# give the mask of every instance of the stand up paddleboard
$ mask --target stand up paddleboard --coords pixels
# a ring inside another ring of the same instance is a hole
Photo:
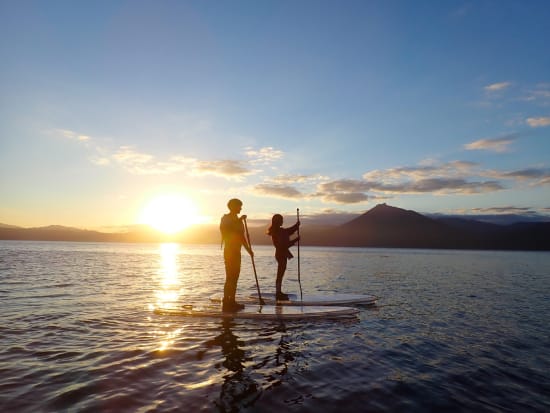
[[[282,306],[337,306],[360,305],[375,305],[378,298],[374,295],[352,294],[316,295],[304,295],[302,300],[300,300],[300,296],[296,294],[288,294],[290,300],[281,301],[275,299],[275,293],[262,293],[262,298],[266,304],[276,304]],[[249,297],[240,300],[246,303],[258,303],[258,298],[254,294]],[[222,298],[222,294],[215,294],[210,297],[210,300],[214,302],[221,302]]]
[[[245,308],[237,312],[223,312],[220,305],[213,305],[195,306],[186,306],[167,308],[155,308],[154,313],[162,315],[167,315],[191,317],[204,317],[265,320],[287,320],[320,319],[349,318],[354,316],[360,311],[356,308],[342,307],[306,306],[285,306],[261,305],[247,304]]]

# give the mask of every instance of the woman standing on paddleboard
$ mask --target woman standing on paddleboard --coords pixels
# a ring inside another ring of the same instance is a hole
[[[224,311],[237,311],[244,308],[243,304],[236,303],[235,297],[236,293],[238,279],[240,274],[241,264],[241,248],[243,245],[250,255],[253,256],[253,252],[245,236],[243,222],[246,218],[246,215],[238,216],[242,208],[242,202],[238,199],[231,199],[227,205],[230,212],[222,217],[220,223],[220,229],[224,246],[224,258],[226,277],[224,288],[224,295],[222,309]]]
[[[267,231],[267,235],[271,236],[273,244],[275,247],[275,257],[278,264],[276,282],[276,299],[282,301],[286,301],[289,297],[281,291],[283,278],[287,267],[287,260],[294,258],[289,248],[299,241],[300,237],[290,240],[290,236],[297,231],[300,225],[299,219],[293,227],[285,228],[282,227],[283,221],[283,216],[279,214],[275,214],[272,218],[272,223]]]

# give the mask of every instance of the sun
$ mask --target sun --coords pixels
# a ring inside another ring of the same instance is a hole
[[[171,194],[157,196],[146,204],[142,211],[140,218],[140,223],[148,225],[166,234],[174,234],[192,225],[202,223],[205,219],[199,215],[196,205],[188,198],[182,195]]]

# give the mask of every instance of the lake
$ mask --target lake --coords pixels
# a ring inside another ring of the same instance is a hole
[[[222,320],[155,315],[150,308],[162,303],[203,303],[223,289],[224,269],[220,246],[207,245],[85,243],[0,241],[0,411],[7,412],[396,412],[549,412],[550,404],[550,252],[416,250],[300,247],[301,284],[304,294],[358,293],[378,295],[378,305],[361,307],[357,318],[343,320],[287,321]],[[272,247],[255,247],[255,262],[262,291],[273,293],[276,267]],[[249,256],[244,254],[238,292],[245,296],[257,291]],[[290,261],[282,290],[298,293],[297,258]]]

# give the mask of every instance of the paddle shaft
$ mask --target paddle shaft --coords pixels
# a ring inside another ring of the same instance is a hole
[[[260,306],[261,305],[265,304],[261,296],[261,295],[257,273],[254,259],[253,254],[250,254],[256,283],[259,301]],[[246,219],[243,219],[247,238],[250,250],[252,251],[252,247]]]
[[[297,244],[298,262],[298,277],[300,292],[300,298],[302,302],[303,300],[303,296],[302,291],[301,280],[300,261],[300,227],[299,225],[297,230],[298,240]],[[299,208],[297,208],[297,220],[299,223]]]

